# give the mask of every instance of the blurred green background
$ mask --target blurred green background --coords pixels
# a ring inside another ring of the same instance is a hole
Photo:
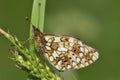
[[[96,48],[99,52],[100,53],[100,57],[98,61],[88,67],[82,69],[76,70],[72,70],[71,74],[75,74],[75,78],[76,77],[80,80],[120,80],[120,28],[120,1],[118,0],[47,0],[46,7],[45,26],[44,30],[46,33],[61,34],[65,34],[73,36],[79,38],[85,43]],[[22,41],[26,40],[28,38],[29,32],[29,23],[24,20],[24,17],[28,16],[29,17],[31,16],[32,4],[33,0],[0,0],[0,27],[7,31],[9,29],[10,33],[14,34]],[[0,36],[0,80],[26,80],[27,74],[27,73],[23,71],[18,69],[15,67],[15,63],[8,58],[12,55],[9,51],[10,47],[11,44],[2,36]],[[68,80],[71,75],[65,73],[71,72],[69,70],[68,72],[62,73],[60,74],[62,74],[66,77],[65,80]]]

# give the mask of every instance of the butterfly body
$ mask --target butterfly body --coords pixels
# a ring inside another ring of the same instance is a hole
[[[64,71],[70,69],[79,69],[87,66],[91,64],[97,60],[99,56],[98,52],[93,48],[82,43],[83,42],[78,39],[73,37],[68,36],[58,35],[47,34],[40,32],[38,28],[33,27],[34,40],[35,48],[38,50],[36,51],[42,52],[42,53],[56,69],[60,71]]]

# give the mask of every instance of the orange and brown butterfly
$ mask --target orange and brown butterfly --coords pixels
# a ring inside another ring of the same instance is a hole
[[[37,28],[33,26],[33,34],[35,47],[37,50],[37,51],[42,53],[56,69],[60,71],[64,71],[70,69],[78,69],[83,68],[91,64],[96,61],[99,57],[99,53],[93,48],[89,46],[84,44],[78,39],[73,37],[60,35],[47,34],[43,33]]]

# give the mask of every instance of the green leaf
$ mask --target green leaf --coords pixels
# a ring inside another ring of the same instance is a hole
[[[30,38],[31,39],[32,39],[32,24],[41,30],[43,33],[44,24],[44,20],[45,10],[45,6],[46,0],[34,0],[33,5],[31,19],[31,23],[32,23],[30,26],[30,36],[29,34]],[[33,40],[30,40],[30,46],[29,44],[30,53],[33,53],[35,51],[34,48],[32,41]]]

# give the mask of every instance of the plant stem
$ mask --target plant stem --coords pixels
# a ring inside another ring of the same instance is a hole
[[[42,33],[44,29],[44,22],[45,10],[45,6],[46,0],[34,0],[33,5],[32,13],[31,18],[31,22],[32,24],[30,26],[30,36],[29,34],[30,37],[29,50],[32,56],[33,54],[31,53],[35,53],[35,50],[32,39],[33,38],[32,31],[32,27],[33,25],[38,28]],[[46,68],[45,72],[46,70],[47,74],[48,75],[54,79],[55,80],[60,80],[60,78],[56,75],[54,74],[50,71],[48,66],[47,65],[44,67],[48,67],[48,71]],[[41,69],[39,67],[35,67],[39,70]],[[44,77],[48,80],[50,80],[46,78],[48,77]]]
[[[46,0],[34,0],[33,3],[33,5],[31,17],[30,31],[29,35],[30,39],[29,44],[29,50],[31,54],[32,56],[33,54],[33,60],[34,58],[34,54],[32,53],[35,53],[35,49],[34,46],[32,38],[33,39],[32,31],[32,27],[33,25],[38,28],[43,32],[44,24],[44,20],[45,8],[45,4]],[[37,67],[39,71],[40,71],[39,67]],[[39,64],[39,63],[38,62],[38,64]]]
[[[44,22],[45,10],[45,6],[46,0],[34,0],[33,5],[31,19],[31,23],[32,23],[30,26],[30,34],[29,32],[30,39],[32,39],[33,35],[32,37],[32,24],[38,28],[42,31],[40,32],[43,32],[44,26]],[[34,52],[34,46],[31,44],[33,44],[32,41],[33,40],[30,40],[30,44],[29,47],[30,53]]]
[[[32,13],[31,20],[32,24],[33,24],[43,32],[44,26],[44,22],[45,10],[45,6],[46,0],[34,0],[33,5]],[[31,26],[30,25],[30,27],[31,27]]]
[[[34,52],[35,53],[35,49],[33,44],[33,41],[32,38],[33,38],[33,35],[32,35],[32,27],[33,25],[35,26],[38,28],[42,31],[43,31],[43,27],[45,26],[43,25],[44,23],[43,22],[44,22],[44,12],[45,12],[44,10],[45,10],[45,8],[44,9],[41,9],[41,4],[43,6],[44,5],[44,7],[45,7],[45,2],[44,2],[44,4],[43,4],[43,1],[45,1],[45,0],[42,0],[42,3],[41,3],[41,0],[35,0],[33,1],[33,8],[32,7],[31,22],[32,24],[30,24],[30,33],[29,33],[30,41],[29,41],[29,50],[32,56]],[[36,66],[37,69],[40,71],[39,67]],[[38,23],[42,24],[42,25],[39,25]],[[41,15],[41,14],[43,14]],[[33,57],[35,59],[35,58]],[[41,12],[41,13],[40,13]],[[41,16],[42,16],[42,17]]]

